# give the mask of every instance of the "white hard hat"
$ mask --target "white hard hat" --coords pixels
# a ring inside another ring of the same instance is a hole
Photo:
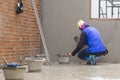
[[[86,22],[82,20],[79,20],[77,24],[77,27],[79,28],[83,27],[81,26]]]

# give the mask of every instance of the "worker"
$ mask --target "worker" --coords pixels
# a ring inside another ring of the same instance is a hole
[[[100,56],[102,55],[106,56],[104,55],[108,54],[108,51],[105,46],[103,42],[100,34],[98,30],[94,27],[89,26],[85,21],[81,20],[79,21],[78,21],[77,26],[80,30],[81,32],[80,38],[78,44],[74,50],[72,51],[74,52],[69,53],[69,56],[72,56],[70,55],[75,56],[77,54],[78,54],[78,58],[82,59],[87,61],[87,64],[94,65],[98,62]],[[85,44],[86,46],[87,44],[87,48],[82,50],[81,50]]]

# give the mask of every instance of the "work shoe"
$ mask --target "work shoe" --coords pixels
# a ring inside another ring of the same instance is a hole
[[[86,57],[87,63],[87,65],[96,65],[97,61],[98,62],[99,59],[100,58],[94,55],[89,55],[91,56]]]

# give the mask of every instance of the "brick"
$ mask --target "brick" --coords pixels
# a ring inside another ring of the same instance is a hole
[[[9,63],[12,62],[18,62],[18,58],[21,56],[23,58],[34,55],[39,54],[40,54],[40,36],[38,26],[36,20],[36,19],[32,5],[31,1],[29,0],[23,0],[24,8],[24,12],[21,14],[16,14],[17,2],[17,0],[0,0],[0,31],[0,60],[0,64],[3,64],[3,56]],[[38,9],[37,9],[40,15],[40,0],[36,0],[37,5],[36,3]],[[25,62],[24,60],[23,62]]]

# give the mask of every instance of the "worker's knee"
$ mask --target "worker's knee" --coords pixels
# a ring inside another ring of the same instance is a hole
[[[81,54],[79,54],[77,55],[79,59],[85,60],[85,55]]]

